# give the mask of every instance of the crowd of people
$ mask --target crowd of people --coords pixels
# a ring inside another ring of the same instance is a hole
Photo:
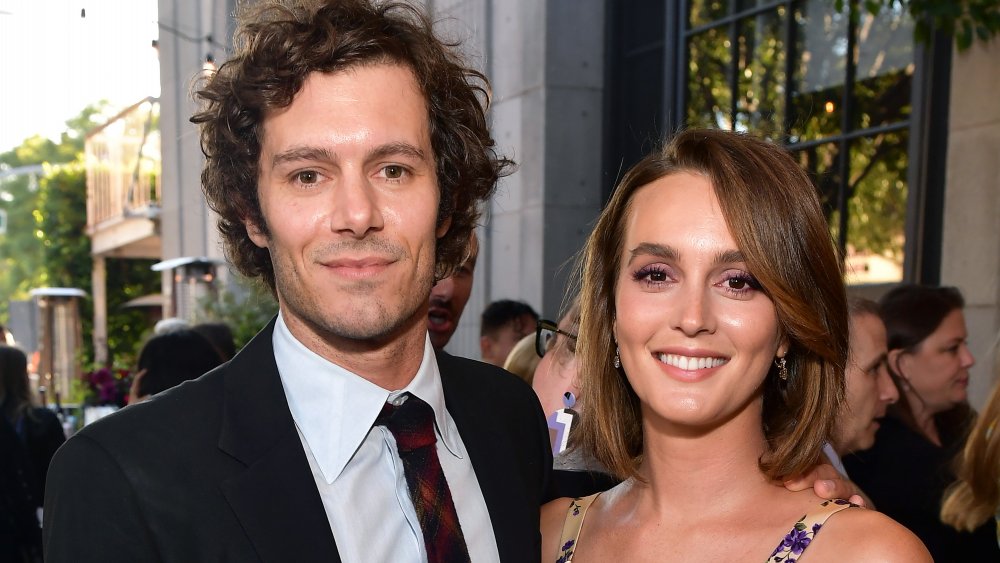
[[[130,406],[84,428],[65,443],[57,421],[30,402],[23,352],[0,344],[0,438],[22,461],[3,455],[5,524],[0,555],[15,561],[51,561],[611,561],[686,560],[794,562],[808,552],[808,561],[1000,561],[994,516],[1000,503],[1000,389],[978,418],[968,403],[969,353],[961,294],[954,288],[903,284],[874,301],[847,296],[842,267],[812,181],[781,146],[740,133],[702,129],[680,131],[624,174],[582,249],[558,319],[544,319],[526,302],[506,298],[487,305],[480,318],[481,363],[445,352],[470,298],[480,246],[474,233],[484,206],[513,163],[497,153],[488,125],[489,82],[436,34],[425,14],[410,5],[341,0],[317,2],[260,2],[239,13],[232,56],[199,86],[197,123],[206,160],[202,186],[234,268],[267,284],[279,303],[279,314],[237,353],[225,327],[164,322],[141,349]]]

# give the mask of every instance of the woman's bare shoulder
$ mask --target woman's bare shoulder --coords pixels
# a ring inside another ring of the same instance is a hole
[[[880,512],[861,508],[853,508],[843,510],[831,516],[816,537],[809,549],[807,562],[834,561],[862,561],[876,563],[933,563],[931,556],[923,544],[911,531]]]
[[[555,561],[557,557],[558,545],[565,520],[571,504],[574,499],[567,497],[551,500],[541,507],[540,524],[542,536],[542,562]]]

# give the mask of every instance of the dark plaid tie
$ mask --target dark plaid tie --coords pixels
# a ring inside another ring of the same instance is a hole
[[[393,435],[396,441],[410,495],[424,539],[429,563],[455,563],[469,562],[470,558],[448,485],[437,454],[433,409],[426,403],[409,392],[400,397],[407,399],[398,406],[386,402],[375,424],[384,425]]]

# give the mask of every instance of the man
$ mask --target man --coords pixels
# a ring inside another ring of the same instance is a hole
[[[551,466],[545,422],[531,389],[495,367],[434,352],[427,335],[428,298],[435,281],[453,273],[464,259],[480,207],[510,163],[495,156],[479,94],[488,92],[484,79],[435,38],[428,21],[412,7],[397,5],[374,7],[364,0],[333,0],[291,8],[262,3],[240,14],[233,55],[198,92],[204,107],[192,120],[201,125],[206,162],[202,184],[234,265],[244,273],[261,276],[279,299],[279,315],[227,365],[83,429],[55,456],[46,500],[45,541],[47,561],[537,561],[539,557],[538,510]]]
[[[511,350],[523,337],[534,332],[539,315],[525,302],[503,299],[489,304],[481,314],[480,343],[482,360],[487,363],[502,367]]]
[[[825,453],[842,474],[848,476],[839,458],[848,453],[871,448],[874,443],[879,419],[885,416],[888,405],[896,402],[899,398],[898,391],[889,374],[886,363],[888,350],[885,326],[880,317],[879,307],[875,302],[861,298],[849,298],[850,323],[849,356],[845,372],[846,386],[846,399],[844,408],[837,420],[834,432],[834,441],[825,448]]]
[[[431,290],[427,327],[432,344],[435,350],[442,350],[448,343],[456,330],[465,307],[470,297],[478,255],[478,240],[474,230],[470,239],[469,255],[460,268],[452,275],[437,282]]]

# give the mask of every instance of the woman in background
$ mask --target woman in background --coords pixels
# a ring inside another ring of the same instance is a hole
[[[40,526],[46,474],[52,457],[65,440],[62,426],[56,414],[49,409],[36,406],[32,400],[27,370],[27,358],[20,349],[0,344],[0,459],[0,523],[0,561],[41,561],[41,539]]]
[[[535,334],[533,333],[525,336],[515,344],[511,351],[506,358],[502,367],[506,370],[516,375],[530,385],[532,384],[534,373],[540,359],[535,350]]]
[[[787,152],[772,144],[729,132],[692,130],[678,134],[667,147],[645,158],[625,175],[587,241],[582,274],[581,319],[576,351],[585,401],[579,444],[624,482],[604,493],[580,499],[560,499],[542,507],[543,561],[793,561],[809,548],[809,561],[930,561],[925,550],[912,534],[880,513],[853,508],[846,502],[823,501],[810,490],[794,492],[782,487],[781,476],[801,474],[817,462],[842,400],[847,349],[847,312],[841,269],[813,184]]]
[[[997,428],[1000,417],[1000,381],[997,381],[989,398],[975,425],[969,435],[963,452],[959,459],[957,473],[958,479],[945,493],[941,511],[941,521],[961,531],[972,532],[993,518],[1000,520],[1000,432]],[[995,362],[994,373],[1000,376],[1000,353]],[[1000,338],[993,349],[1000,351]]]
[[[956,288],[905,284],[890,291],[879,301],[887,332],[889,369],[899,389],[899,401],[891,406],[878,431],[873,448],[843,458],[851,478],[871,497],[878,509],[906,526],[922,540],[937,562],[960,561],[1000,561],[994,522],[990,520],[971,532],[958,532],[939,519],[944,491],[956,480],[952,463],[961,450],[975,416],[967,400],[969,370],[975,362],[967,346],[967,332],[963,313],[964,299]]]

